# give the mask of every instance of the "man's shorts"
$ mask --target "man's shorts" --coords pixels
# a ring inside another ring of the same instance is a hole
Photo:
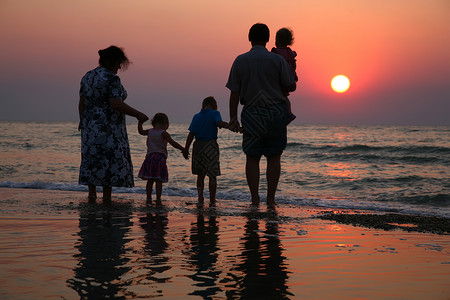
[[[286,147],[287,141],[286,116],[286,103],[282,103],[264,106],[256,106],[244,107],[241,116],[242,125],[244,129],[242,146],[243,150],[246,155],[259,158],[263,155],[269,157],[281,155]]]
[[[192,160],[192,173],[196,175],[206,175],[209,177],[215,177],[221,175],[220,171],[219,154],[219,147],[216,140],[204,141],[195,140],[193,147]]]

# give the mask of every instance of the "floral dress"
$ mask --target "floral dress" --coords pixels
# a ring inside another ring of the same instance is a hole
[[[89,185],[115,187],[133,187],[134,185],[132,164],[124,114],[115,110],[110,105],[109,98],[126,100],[127,92],[121,83],[119,77],[103,67],[98,67],[90,71],[81,79],[80,96],[84,98],[84,107],[81,113],[81,163],[79,177],[79,183],[83,185]]]

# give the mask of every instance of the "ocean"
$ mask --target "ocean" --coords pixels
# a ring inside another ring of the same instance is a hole
[[[282,172],[277,193],[277,203],[298,206],[308,206],[344,210],[364,210],[450,217],[450,126],[427,127],[423,126],[361,126],[289,125],[288,130],[288,145],[282,157]],[[80,162],[80,134],[77,130],[78,122],[22,122],[0,121],[0,188],[24,188],[44,190],[88,191],[86,187],[78,184],[78,174]],[[251,202],[244,172],[245,158],[241,149],[241,135],[222,128],[219,132],[218,142],[220,146],[222,175],[218,179],[218,203],[225,201]],[[190,172],[190,161],[185,160],[179,151],[169,146],[168,166],[169,182],[163,185],[163,195],[196,197],[196,177]],[[136,177],[146,153],[145,138],[137,133],[137,123],[127,124],[135,177],[135,188],[113,188],[113,192],[142,194],[143,202],[145,198],[145,181]],[[168,131],[175,140],[184,146],[188,124],[171,124]],[[261,178],[260,193],[264,202],[266,189],[265,172],[265,162],[263,157],[261,164]]]

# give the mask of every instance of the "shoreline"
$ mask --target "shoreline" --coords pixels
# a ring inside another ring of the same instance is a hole
[[[264,204],[256,210],[246,203],[234,201],[219,201],[216,208],[197,209],[194,197],[165,197],[161,208],[145,206],[145,195],[127,194],[113,194],[113,206],[88,205],[86,192],[0,188],[0,274],[3,279],[0,283],[0,295],[2,299],[28,298],[51,299],[76,299],[84,295],[100,298],[117,297],[126,299],[162,297],[166,299],[190,298],[194,295],[213,298],[237,298],[244,297],[280,299],[350,299],[447,299],[450,292],[450,238],[448,234],[410,231],[415,222],[425,218],[400,220],[386,216],[349,211],[335,211],[320,208],[279,205],[275,211],[268,210]],[[403,225],[385,229],[374,228],[375,220]],[[352,225],[343,223],[352,221],[375,215],[374,219]],[[331,216],[337,220],[325,219]]]
[[[418,215],[402,213],[386,212],[351,209],[338,209],[322,207],[308,206],[297,206],[295,209],[303,212],[303,217],[307,217],[304,212],[308,212],[310,218],[333,221],[337,223],[376,229],[387,231],[394,230],[402,230],[410,232],[427,233],[443,235],[450,235],[450,218],[436,216]],[[0,187],[0,202],[13,195],[16,196],[29,193],[40,198],[50,195],[54,195],[61,199],[66,199],[70,205],[65,208],[70,210],[77,209],[76,201],[82,206],[88,205],[85,191],[46,190],[27,188],[20,188]],[[145,195],[125,193],[113,193],[113,204],[111,208],[114,209],[114,204],[119,204],[125,201],[132,202],[136,209],[140,210],[145,209]],[[171,209],[175,209],[178,204],[181,208],[186,205],[194,209],[197,202],[196,197],[182,196],[165,196],[171,200],[169,202]],[[223,200],[218,199],[218,208],[229,202],[239,202],[236,200]],[[242,208],[251,207],[250,202],[240,202],[241,209]],[[261,205],[255,209],[259,211],[267,209],[266,204],[261,202]],[[282,207],[288,207],[292,208],[292,206],[283,204],[277,204],[278,211]],[[208,209],[209,200],[205,199],[205,205],[204,209]],[[101,206],[101,196],[97,200],[96,205]],[[220,210],[216,210],[220,216]]]

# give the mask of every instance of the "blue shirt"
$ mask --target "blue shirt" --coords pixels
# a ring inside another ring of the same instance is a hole
[[[213,140],[217,139],[218,129],[218,122],[222,121],[222,119],[219,111],[211,109],[202,109],[196,116],[195,114],[189,127],[189,131],[195,135],[196,140],[206,141]]]

